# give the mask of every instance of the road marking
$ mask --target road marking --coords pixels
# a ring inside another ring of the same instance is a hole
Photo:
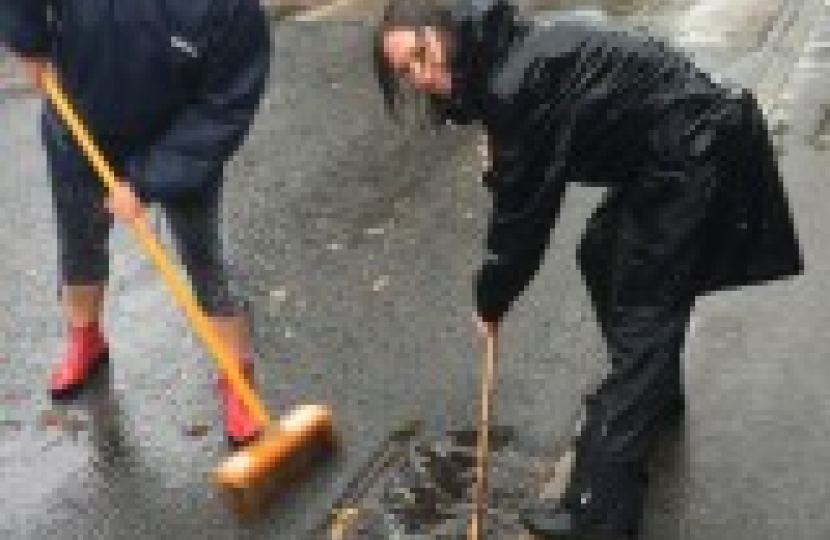
[[[355,2],[357,0],[337,0],[327,5],[313,10],[306,11],[294,17],[291,17],[292,20],[304,22],[309,22],[323,19],[335,12]]]

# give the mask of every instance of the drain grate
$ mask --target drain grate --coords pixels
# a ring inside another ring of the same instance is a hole
[[[473,429],[453,431],[430,438],[414,427],[394,433],[355,478],[324,524],[313,533],[311,540],[387,540],[466,539],[467,527],[474,505],[477,432]],[[490,441],[488,513],[484,532],[495,538],[521,538],[524,530],[518,519],[519,511],[529,498],[537,496],[540,486],[540,472],[548,468],[542,457],[530,455],[520,446],[515,429],[505,426],[493,426],[490,432]]]

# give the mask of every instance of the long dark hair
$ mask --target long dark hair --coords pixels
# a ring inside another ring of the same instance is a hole
[[[393,29],[402,28],[415,30],[427,27],[434,27],[448,32],[450,26],[450,12],[447,0],[389,0],[382,17],[375,30],[374,39],[374,64],[377,80],[386,105],[390,114],[397,117],[397,108],[401,91],[400,83],[385,55],[383,44],[385,33]]]

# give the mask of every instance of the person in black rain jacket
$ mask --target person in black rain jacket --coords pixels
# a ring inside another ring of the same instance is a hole
[[[635,538],[640,526],[645,485],[645,461],[656,435],[681,419],[685,407],[680,357],[695,298],[711,292],[795,276],[802,272],[802,255],[765,120],[752,93],[729,83],[716,83],[683,53],[635,29],[568,16],[555,17],[540,25],[522,17],[506,0],[391,0],[376,31],[374,68],[391,113],[396,111],[403,81],[428,95],[440,121],[481,124],[490,143],[490,166],[483,179],[493,198],[486,240],[487,255],[475,280],[478,329],[485,335],[493,332],[540,267],[567,184],[577,182],[610,187],[606,200],[590,220],[577,254],[610,354],[612,370],[596,391],[585,397],[585,419],[576,442],[576,465],[563,497],[554,503],[530,503],[521,516],[530,531],[555,538]]]
[[[248,375],[252,374],[244,304],[231,289],[221,251],[219,221],[223,169],[247,134],[262,97],[270,67],[271,47],[267,18],[257,0],[1,0],[0,5],[0,40],[17,56],[36,85],[45,69],[53,70],[122,179],[109,196],[55,112],[47,105],[42,116],[42,130],[49,166],[60,251],[61,293],[69,324],[68,348],[51,376],[49,388],[54,398],[70,397],[108,357],[108,344],[99,325],[109,267],[107,240],[113,216],[129,221],[143,218],[145,205],[155,202],[163,206],[198,299]],[[228,437],[233,444],[252,441],[262,430],[222,377],[219,382]]]

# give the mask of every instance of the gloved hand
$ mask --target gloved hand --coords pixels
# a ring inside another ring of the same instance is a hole
[[[498,331],[499,325],[497,322],[489,322],[483,319],[480,314],[474,312],[473,317],[478,333],[482,339],[487,339],[495,336]]]

